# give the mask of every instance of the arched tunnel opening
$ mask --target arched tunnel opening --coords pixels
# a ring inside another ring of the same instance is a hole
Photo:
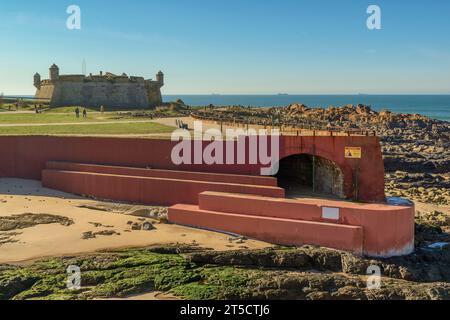
[[[324,158],[307,154],[297,154],[281,159],[279,165],[279,171],[275,177],[278,179],[278,185],[286,190],[287,197],[306,196],[322,196],[343,199],[345,198],[343,186],[344,180],[342,171],[336,163]]]

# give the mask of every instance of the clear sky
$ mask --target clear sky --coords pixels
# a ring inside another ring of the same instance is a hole
[[[262,94],[285,93],[311,94],[356,93],[450,93],[450,1],[446,0],[327,0],[131,0],[127,1],[105,0],[20,0],[1,0],[0,7],[0,91],[6,94],[33,94],[32,76],[38,71],[44,78],[48,78],[48,67],[53,63],[59,64],[62,74],[81,73],[83,58],[87,63],[87,72],[98,73],[100,70],[152,78],[160,68],[166,75],[166,85],[163,89],[163,94]],[[382,12],[382,30],[367,30],[367,7],[371,4],[380,5]],[[81,30],[66,29],[67,7],[76,3],[81,9]]]

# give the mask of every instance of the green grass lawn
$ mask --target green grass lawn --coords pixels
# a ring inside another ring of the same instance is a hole
[[[149,120],[149,118],[132,116],[132,112],[145,112],[148,114],[152,114],[154,118],[163,117],[172,117],[183,116],[174,111],[162,111],[140,110],[135,111],[129,110],[119,113],[115,111],[101,113],[98,111],[91,109],[87,109],[88,117],[83,119],[81,111],[79,118],[76,118],[74,111],[76,107],[63,107],[54,109],[47,110],[39,114],[34,113],[6,113],[0,112],[0,124],[15,124],[60,123],[92,122],[112,121]],[[4,109],[0,111],[8,111]]]
[[[173,132],[174,128],[156,123],[146,122],[141,123],[120,123],[110,124],[64,125],[26,126],[0,127],[0,135],[43,135],[66,134],[84,134],[88,135],[105,134],[118,134],[116,135],[125,134],[144,134],[167,133]]]
[[[0,114],[0,124],[12,124],[45,123],[58,123],[85,122],[113,121],[126,119],[119,119],[115,113],[93,113],[88,111],[88,117],[84,119],[80,113],[80,118],[76,118],[75,113],[71,114],[57,113],[43,113],[39,114],[31,113],[16,113]]]
[[[140,117],[133,117],[132,114],[142,114],[153,115],[153,117],[179,117],[184,115],[176,110],[157,110],[148,108],[148,109],[117,108],[105,108],[104,111],[103,116],[118,117],[122,118],[135,119]],[[54,114],[63,113],[69,113],[74,114],[76,106],[68,106],[64,107],[58,107],[47,109],[43,113],[50,113]],[[88,114],[97,117],[101,117],[100,108],[92,108],[87,110]]]
[[[7,111],[15,111],[15,106],[11,104],[7,103],[5,103],[1,106],[0,107],[0,112]],[[11,106],[11,109],[9,109],[9,106]]]
[[[78,106],[66,106],[64,107],[59,107],[49,108],[45,109],[44,113],[70,113],[74,114],[77,107]],[[86,108],[86,109],[88,113],[93,112],[98,112],[100,111],[99,108]],[[82,107],[78,107],[82,113],[83,108]]]
[[[44,113],[70,113],[74,114],[75,110],[78,106],[66,106],[62,107],[54,107],[45,109]],[[124,112],[137,112],[144,111],[149,112],[153,110],[149,109],[139,109],[121,108],[117,108],[105,107],[104,110],[105,114],[109,113]],[[91,108],[86,108],[89,114],[90,112],[99,113],[101,108],[97,107],[93,107]],[[79,107],[81,112],[84,108],[80,107]]]

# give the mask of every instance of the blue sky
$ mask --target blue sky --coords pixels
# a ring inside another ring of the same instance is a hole
[[[161,69],[166,75],[166,85],[163,89],[163,94],[251,94],[296,93],[300,94],[393,93],[450,93],[450,0],[418,0],[340,0],[147,0],[111,1],[101,0],[59,0],[21,1],[3,0],[0,5],[0,92],[7,94],[33,94],[32,75],[38,71],[46,79],[49,65],[56,62],[64,74],[81,73],[83,58],[87,63],[87,72],[97,73],[101,70],[155,78],[154,74]],[[371,31],[366,28],[367,8],[371,4],[380,5],[382,12],[382,30]],[[81,30],[67,30],[66,25],[66,9],[71,3],[81,7]]]

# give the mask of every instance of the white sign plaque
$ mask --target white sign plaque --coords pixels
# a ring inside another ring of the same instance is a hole
[[[339,220],[340,216],[340,212],[339,208],[323,207],[322,208],[322,218],[325,219],[335,220]]]

